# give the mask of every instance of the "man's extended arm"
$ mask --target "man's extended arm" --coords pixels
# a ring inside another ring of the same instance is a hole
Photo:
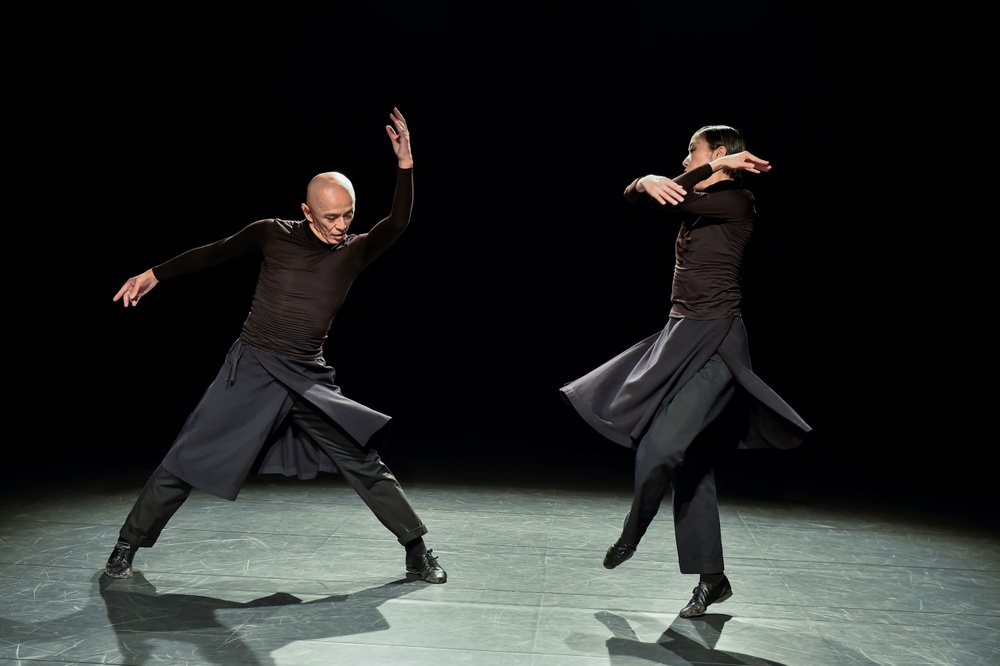
[[[116,302],[122,298],[124,307],[136,306],[140,299],[156,286],[160,280],[198,271],[221,263],[232,258],[258,251],[267,226],[272,220],[260,220],[249,225],[240,231],[224,239],[189,250],[140,274],[128,279],[112,299]]]
[[[409,224],[413,203],[413,162],[409,129],[401,113],[395,106],[390,116],[395,126],[385,125],[397,158],[397,179],[392,207],[389,215],[377,223],[367,234],[365,258],[362,264],[366,266],[392,244],[402,233]]]

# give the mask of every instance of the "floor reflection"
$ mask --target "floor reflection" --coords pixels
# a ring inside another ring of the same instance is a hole
[[[184,594],[159,594],[154,586],[138,571],[132,579],[120,580],[100,576],[100,590],[111,626],[115,632],[122,656],[130,663],[144,663],[163,660],[162,638],[185,644],[188,648],[180,648],[182,654],[194,655],[210,664],[231,664],[266,665],[275,663],[269,654],[295,641],[326,638],[387,630],[390,626],[378,608],[384,603],[420,588],[401,580],[347,595],[335,595],[305,602],[291,594],[280,592],[246,602],[235,602],[213,597]]]
[[[639,639],[626,618],[613,613],[601,611],[594,616],[611,631],[612,635],[606,642],[611,665],[631,663],[638,658],[653,664],[667,664],[671,665],[704,663],[755,666],[785,666],[779,662],[722,650],[716,648],[724,626],[733,616],[709,613],[699,618],[689,619],[677,618],[655,642],[645,642]]]

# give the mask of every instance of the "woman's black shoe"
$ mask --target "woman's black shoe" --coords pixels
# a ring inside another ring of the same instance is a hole
[[[680,617],[686,618],[697,617],[705,614],[707,607],[714,603],[721,603],[732,596],[733,591],[727,577],[723,576],[720,582],[712,584],[701,581],[693,591],[693,597],[689,602],[680,612]]]

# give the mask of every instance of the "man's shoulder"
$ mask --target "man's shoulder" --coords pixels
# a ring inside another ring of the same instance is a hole
[[[305,225],[305,219],[295,220],[288,220],[280,218],[267,218],[259,221],[259,223],[263,223],[285,231],[292,231],[302,229]]]

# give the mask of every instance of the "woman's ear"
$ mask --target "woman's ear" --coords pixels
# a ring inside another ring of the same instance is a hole
[[[728,149],[724,146],[720,146],[716,148],[713,154],[713,159],[715,159],[726,156],[728,153]]]

